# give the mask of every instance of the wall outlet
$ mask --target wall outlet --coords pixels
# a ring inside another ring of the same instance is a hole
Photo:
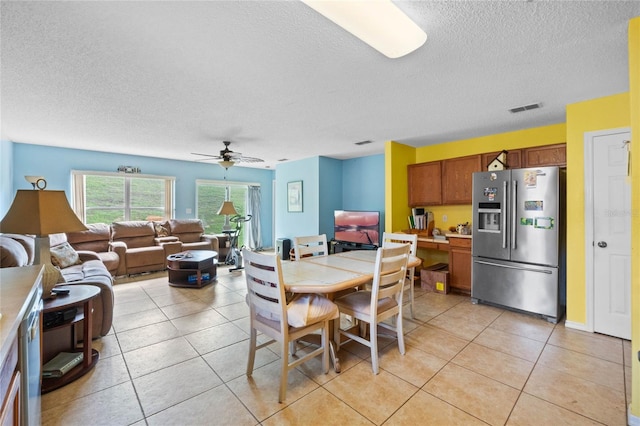
[[[447,222],[448,218],[448,217],[447,215],[443,215],[442,217],[442,221],[445,222]]]
[[[192,213],[192,209],[191,208],[187,208],[186,210],[186,214],[190,214]]]

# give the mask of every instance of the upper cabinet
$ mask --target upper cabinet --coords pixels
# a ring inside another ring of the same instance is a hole
[[[408,165],[408,198],[410,207],[437,205],[472,204],[472,173],[487,170],[488,165],[501,152],[492,152],[481,154],[454,158],[438,161]],[[566,143],[528,148],[509,150],[507,154],[506,164],[509,169],[550,166],[566,167]]]
[[[524,162],[523,167],[527,168],[532,167],[555,166],[566,167],[566,144],[558,144],[554,145],[542,146],[523,149]]]
[[[442,204],[441,176],[441,161],[415,164],[407,166],[408,180],[408,194],[409,206],[413,207],[433,205],[438,205]]]
[[[472,156],[462,157],[444,160],[442,163],[442,194],[443,204],[471,204],[472,200],[472,174],[483,170],[481,154]]]

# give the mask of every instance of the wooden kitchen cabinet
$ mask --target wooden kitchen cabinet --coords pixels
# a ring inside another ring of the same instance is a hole
[[[471,295],[471,268],[472,266],[471,251],[472,238],[449,237],[449,264],[450,286],[453,291],[467,295]]]
[[[433,205],[442,205],[441,170],[441,161],[413,164],[407,166],[408,182],[408,198],[410,207],[415,207]]]
[[[556,145],[551,145],[528,148],[523,150],[523,167],[527,168],[532,167],[557,166],[562,167],[566,167],[566,144],[554,144]]]
[[[521,168],[522,166],[522,150],[518,149],[513,150],[507,150],[507,156],[506,161],[508,169]],[[482,154],[482,170],[485,171],[487,170],[487,166],[502,152],[496,152],[486,153]]]
[[[472,174],[483,170],[482,165],[482,158],[480,154],[476,155],[443,160],[442,163],[442,204],[472,204]]]
[[[20,373],[18,370],[18,340],[16,335],[11,344],[5,361],[0,368],[0,395],[2,399],[0,401],[0,426],[17,426],[21,423],[20,412]]]

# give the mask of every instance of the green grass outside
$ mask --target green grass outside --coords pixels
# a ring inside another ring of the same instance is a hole
[[[131,220],[145,220],[151,216],[164,216],[163,204],[165,196],[164,179],[131,178],[127,176],[95,176],[86,176],[85,182],[86,190],[86,224],[105,223],[109,224],[116,221]],[[225,190],[223,186],[205,184],[198,187],[198,207],[196,213],[196,217],[202,220],[207,234],[220,234],[226,218],[216,214],[225,199]],[[230,186],[230,198],[239,214],[244,216],[247,193],[246,187],[240,187]],[[125,203],[124,196],[126,189],[126,179],[130,179],[130,187],[132,203],[129,217],[125,217]],[[244,222],[238,241],[243,241]],[[231,227],[235,229],[233,222]]]

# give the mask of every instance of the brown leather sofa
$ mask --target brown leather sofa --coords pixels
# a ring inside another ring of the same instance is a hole
[[[95,252],[79,250],[77,252],[80,263],[61,268],[60,271],[64,279],[64,285],[92,285],[100,288],[100,296],[94,300],[93,309],[93,327],[92,334],[94,338],[107,335],[112,325],[114,296],[112,287],[113,281],[111,275],[100,258]],[[30,236],[11,234],[1,234],[0,239],[0,267],[20,267],[32,264],[34,257],[34,239]],[[55,234],[50,236],[50,245],[52,250],[61,245],[66,244],[66,234]],[[82,334],[80,329],[78,335]]]
[[[218,251],[218,238],[213,235],[205,235],[203,223],[198,219],[174,219],[164,222],[140,221],[129,221],[115,222],[111,224],[111,249],[119,254],[120,260],[117,275],[126,275],[165,270],[167,266],[166,260],[169,255],[188,250],[209,250]]]
[[[161,271],[166,269],[166,256],[180,252],[183,244],[176,238],[156,237],[155,223],[148,221],[123,221],[111,223],[111,231],[112,245],[114,250],[121,253],[117,275],[130,275],[146,272]]]
[[[67,240],[76,251],[91,251],[96,253],[108,269],[112,276],[116,276],[119,266],[121,253],[116,252],[111,245],[111,229],[109,225],[101,223],[85,225],[90,229],[86,231],[75,232],[66,234]]]

